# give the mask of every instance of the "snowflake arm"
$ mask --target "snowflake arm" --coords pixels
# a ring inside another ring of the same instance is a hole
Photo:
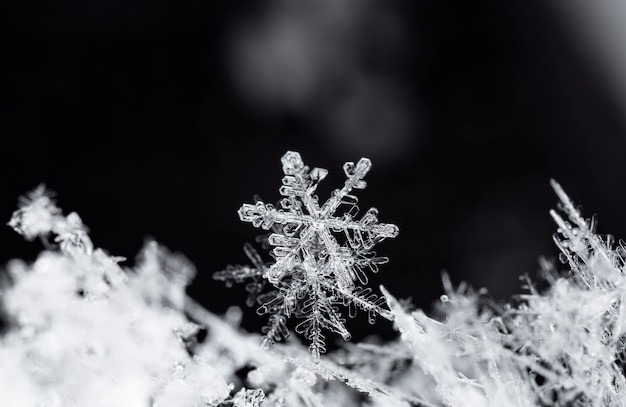
[[[246,290],[249,294],[245,304],[250,307],[254,305],[265,286],[266,281],[263,279],[263,275],[267,269],[267,267],[258,253],[251,244],[247,243],[244,246],[244,251],[252,263],[254,267],[250,267],[245,265],[230,265],[224,270],[213,273],[213,278],[224,282],[227,287],[231,287],[234,283],[242,283],[248,281],[246,285]]]

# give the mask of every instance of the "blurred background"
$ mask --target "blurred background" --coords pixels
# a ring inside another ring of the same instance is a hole
[[[361,0],[170,1],[102,0],[42,2],[7,0],[0,3],[0,222],[8,221],[19,196],[43,182],[56,193],[63,210],[78,212],[89,227],[94,244],[133,263],[146,238],[154,238],[171,249],[185,254],[199,270],[190,294],[218,314],[233,304],[244,305],[244,287],[226,288],[210,276],[227,265],[247,263],[242,244],[253,241],[259,231],[238,221],[236,210],[256,194],[275,203],[282,175],[280,157],[288,150],[298,150],[308,165],[327,168],[331,172],[318,191],[322,201],[343,182],[342,164],[365,156],[374,162],[366,190],[359,193],[361,210],[377,206],[382,222],[396,223],[401,235],[380,245],[378,252],[392,259],[371,282],[382,283],[395,295],[427,310],[442,292],[441,272],[446,269],[454,283],[465,281],[501,300],[521,292],[519,275],[536,276],[539,256],[555,257],[551,236],[555,229],[547,211],[557,203],[548,181],[556,178],[587,215],[599,214],[599,232],[626,238],[626,215],[623,208],[626,164],[626,7],[606,1],[501,2],[448,2]],[[13,258],[34,259],[42,245],[25,242],[7,227],[0,228],[1,263]],[[387,322],[371,329],[363,314],[349,325],[357,337],[391,328]],[[243,324],[254,331],[263,321],[249,310]]]

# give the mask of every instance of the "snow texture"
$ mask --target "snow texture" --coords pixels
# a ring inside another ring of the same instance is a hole
[[[558,227],[554,238],[564,270],[557,270],[555,262],[540,261],[548,288],[540,292],[527,277],[527,291],[510,304],[495,303],[483,290],[475,291],[464,284],[454,287],[444,274],[444,293],[431,316],[397,299],[381,286],[388,314],[400,334],[397,339],[385,343],[375,337],[361,343],[345,343],[341,349],[312,360],[310,351],[295,338],[261,349],[268,337],[244,332],[239,326],[242,310],[233,307],[223,316],[214,315],[184,293],[196,270],[182,255],[171,252],[154,242],[147,243],[133,268],[121,267],[123,260],[94,247],[78,214],[63,215],[43,186],[23,198],[9,225],[29,240],[43,238],[47,247],[33,264],[13,259],[0,278],[0,304],[7,327],[0,337],[0,406],[7,407],[147,407],[197,407],[220,406],[249,407],[435,407],[626,406],[624,363],[626,357],[625,244],[595,233],[595,221],[584,218],[556,181],[551,183],[560,201],[556,210],[550,212]],[[322,270],[308,269],[314,281],[335,281],[350,276],[341,284],[366,297],[352,278],[353,269],[342,263],[333,269],[331,255],[345,260],[348,249],[353,256],[366,246],[337,243],[333,255],[322,243],[321,233],[337,232],[329,225],[338,222],[343,233],[367,237],[377,228],[362,227],[364,221],[326,216],[317,222],[301,202],[313,194],[284,192],[300,212],[264,208],[264,215],[255,208],[247,214],[267,224],[277,235],[298,240],[295,246],[281,243],[282,250],[299,271],[285,270],[285,262],[275,270],[278,274],[270,278],[272,264],[265,264],[249,245],[246,250],[254,266],[237,266],[220,275],[228,283],[248,281],[251,298],[263,304],[264,284],[289,293],[292,281],[309,296],[304,263],[315,260]],[[303,181],[288,180],[283,184],[312,187],[312,173],[289,155],[287,178],[299,174]],[[356,164],[346,184],[359,184],[364,174]],[[297,297],[305,315],[315,311],[307,296]],[[292,232],[289,236],[283,229],[292,224]],[[284,310],[270,316],[286,316]]]

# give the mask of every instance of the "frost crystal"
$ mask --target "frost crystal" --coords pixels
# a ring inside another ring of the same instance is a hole
[[[32,240],[40,236],[47,245],[47,234],[56,234],[55,240],[64,252],[71,252],[75,250],[89,254],[93,251],[93,245],[87,233],[88,231],[77,214],[73,212],[64,217],[52,198],[52,193],[46,190],[45,185],[40,185],[26,196],[20,198],[19,209],[15,211],[8,224],[12,228],[28,240]]]
[[[283,197],[277,208],[260,200],[253,204],[244,204],[238,211],[240,219],[263,229],[273,231],[267,239],[273,250],[274,263],[266,266],[252,248],[246,246],[246,252],[256,267],[238,266],[216,273],[214,277],[230,284],[250,279],[247,289],[260,305],[257,313],[270,315],[269,325],[264,329],[266,346],[287,335],[286,320],[293,315],[303,321],[296,326],[296,332],[303,334],[310,342],[309,348],[316,360],[325,349],[324,329],[340,334],[345,341],[351,338],[337,305],[349,305],[351,317],[358,308],[367,311],[372,324],[377,313],[391,320],[391,314],[380,306],[386,302],[370,289],[356,284],[367,284],[366,271],[378,272],[378,266],[389,261],[384,257],[377,257],[372,247],[386,238],[395,237],[398,233],[397,225],[378,223],[378,209],[370,208],[359,220],[355,218],[358,212],[357,198],[349,193],[354,189],[365,189],[366,183],[363,179],[371,167],[370,159],[362,158],[358,163],[346,162],[343,168],[347,178],[342,188],[334,190],[323,205],[319,204],[315,191],[319,182],[325,178],[328,172],[322,168],[309,169],[303,162],[299,153],[289,151],[282,158],[284,176],[280,193]],[[265,280],[276,289],[266,294],[257,295],[264,287]],[[335,215],[342,204],[349,208],[341,215]],[[334,235],[342,233],[341,244]]]
[[[263,390],[259,389],[251,390],[242,388],[233,398],[233,407],[258,407],[263,401],[265,397]]]

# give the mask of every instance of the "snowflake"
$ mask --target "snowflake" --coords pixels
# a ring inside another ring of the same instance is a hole
[[[275,260],[272,264],[265,264],[251,246],[246,246],[246,252],[255,267],[232,266],[214,275],[216,279],[225,281],[229,285],[249,280],[248,291],[260,306],[257,313],[270,315],[269,324],[264,329],[264,346],[268,346],[288,335],[286,323],[291,315],[304,320],[295,327],[296,332],[304,335],[310,342],[309,348],[316,361],[325,350],[325,338],[322,331],[327,330],[340,334],[345,341],[352,337],[344,325],[345,321],[337,305],[349,306],[349,316],[354,316],[357,307],[368,312],[370,323],[374,323],[376,314],[391,319],[391,314],[383,307],[385,300],[368,288],[357,284],[367,285],[366,271],[378,272],[378,266],[387,262],[387,258],[377,256],[372,247],[386,238],[395,237],[398,233],[397,225],[378,223],[378,209],[370,208],[359,220],[355,219],[358,212],[357,198],[349,193],[354,189],[365,189],[366,183],[363,179],[372,166],[370,160],[362,157],[357,164],[346,162],[343,168],[347,178],[342,188],[334,190],[328,200],[321,207],[314,191],[327,174],[327,170],[320,168],[309,169],[303,162],[299,153],[289,151],[282,158],[284,176],[280,193],[283,197],[277,207],[259,200],[252,204],[245,204],[237,211],[241,220],[273,232],[267,237],[267,241],[273,248],[272,255]],[[334,215],[341,205],[349,207],[342,215]],[[275,290],[261,294],[267,281]],[[342,244],[334,235],[338,233],[343,233]]]

